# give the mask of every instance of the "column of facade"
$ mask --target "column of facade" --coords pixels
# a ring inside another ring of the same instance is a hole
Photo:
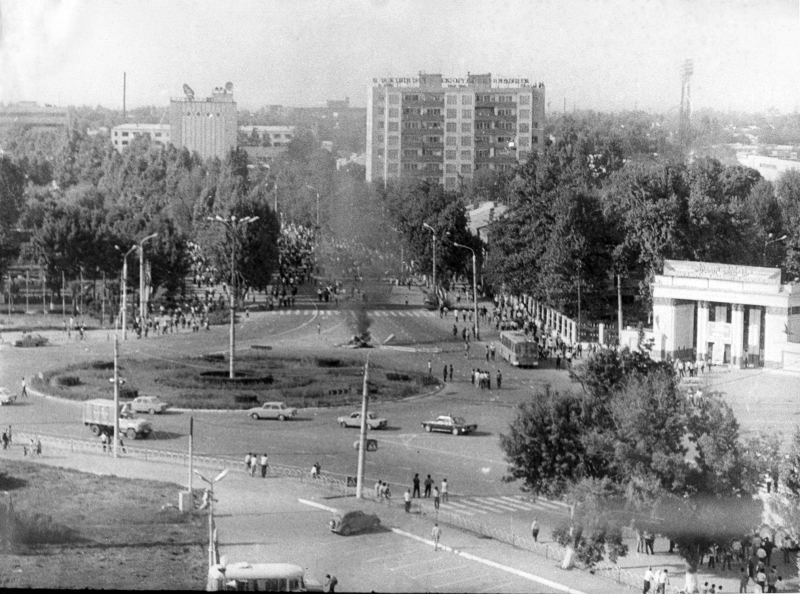
[[[757,366],[762,358],[761,348],[760,344],[762,308],[757,306],[751,306],[749,309],[749,317],[748,340],[749,344],[747,345],[748,355],[753,364]]]
[[[698,301],[697,333],[695,346],[698,360],[706,360],[708,353],[708,331],[709,309],[709,301]]]
[[[744,328],[744,307],[740,304],[732,304],[732,311],[731,338],[731,361],[734,366],[739,367],[744,367],[743,354]]]

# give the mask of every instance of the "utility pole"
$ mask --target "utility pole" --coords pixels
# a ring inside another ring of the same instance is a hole
[[[114,435],[113,454],[116,459],[118,456],[119,430],[119,386],[118,363],[118,337],[115,331],[114,336],[114,416]]]
[[[364,373],[362,397],[360,437],[359,442],[357,475],[356,498],[362,498],[366,450],[367,416],[367,411],[369,362],[369,354],[367,354],[367,358],[364,369]]]
[[[618,308],[618,345],[621,345],[621,334],[623,327],[622,299],[621,290],[621,275],[617,274],[617,286]]]
[[[155,233],[142,239],[138,244],[138,250],[140,269],[139,280],[140,290],[139,294],[140,298],[140,323],[143,323],[147,315],[147,300],[145,298],[144,264],[143,251],[143,245],[147,240],[155,238],[159,234]]]
[[[432,286],[437,305],[438,303],[438,296],[436,284],[436,231],[433,227],[426,223],[423,223],[423,227],[429,229],[432,233],[432,243],[433,247],[432,252]]]
[[[193,416],[190,416],[189,429],[189,447],[188,451],[189,463],[189,475],[188,486],[189,500],[193,503],[192,497],[193,487],[193,420]]]

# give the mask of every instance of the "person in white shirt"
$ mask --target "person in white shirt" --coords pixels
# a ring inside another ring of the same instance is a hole
[[[652,570],[652,567],[648,567],[648,568],[644,575],[643,594],[647,594],[650,590],[652,586],[652,582],[654,581],[655,577]]]

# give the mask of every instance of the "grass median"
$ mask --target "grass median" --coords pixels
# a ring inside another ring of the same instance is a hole
[[[4,554],[0,555],[0,588],[167,590],[204,589],[207,557],[206,515],[199,512],[180,513],[173,505],[177,500],[178,486],[153,481],[125,479],[91,474],[33,463],[5,460],[0,475],[0,492],[6,491],[5,497],[0,497],[0,544]],[[7,514],[9,500],[13,511]]]

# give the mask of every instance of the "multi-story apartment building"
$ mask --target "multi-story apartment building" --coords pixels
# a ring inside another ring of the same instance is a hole
[[[49,128],[66,128],[71,124],[68,108],[49,105],[40,106],[30,101],[24,101],[10,104],[0,104],[0,127],[17,125],[40,129]]]
[[[439,74],[421,74],[417,78],[375,79],[368,92],[367,121],[366,180],[371,181],[413,177],[443,184],[446,189],[453,190],[471,179],[477,169],[511,170],[534,150],[540,150],[544,143],[545,90],[543,82],[533,85],[525,78],[493,78],[491,74],[469,75],[464,78],[447,78]]]
[[[153,143],[163,146],[166,146],[170,141],[170,126],[165,124],[141,124],[132,123],[116,126],[111,129],[111,140],[114,147],[118,152],[122,152],[125,147],[129,145],[132,140],[143,135],[148,135]]]
[[[237,106],[233,99],[232,91],[221,87],[215,89],[211,97],[197,99],[186,86],[186,96],[182,98],[172,98],[170,102],[170,141],[178,148],[186,147],[190,151],[196,151],[204,159],[216,157],[224,160],[230,150],[237,147]]]

